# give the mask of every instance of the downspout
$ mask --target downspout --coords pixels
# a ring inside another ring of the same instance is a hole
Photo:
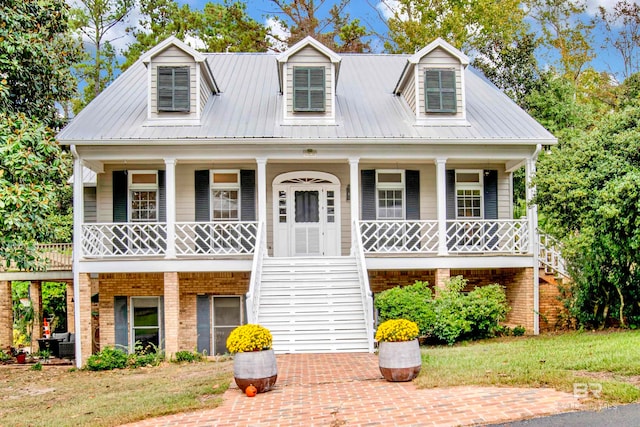
[[[82,162],[78,153],[75,145],[71,145],[70,150],[73,156],[74,160],[73,201],[74,199],[73,218],[73,251],[72,249],[73,260],[72,265],[73,273],[74,325],[76,338],[75,339],[75,363],[77,368],[82,368],[82,340],[80,316],[80,284],[79,261],[81,253],[81,227],[83,210],[81,205],[78,209],[78,205],[83,199],[79,196],[83,190],[83,173]]]
[[[532,249],[533,247],[533,257],[534,265],[533,269],[534,293],[533,297],[534,313],[534,318],[533,331],[534,335],[539,335],[540,331],[540,306],[539,283],[539,250],[538,224],[537,207],[532,205],[530,212],[530,235],[533,240]],[[537,144],[536,149],[533,154],[531,162],[532,166],[531,173],[535,174],[536,167],[535,167],[539,154],[542,150],[542,144]],[[530,194],[530,202],[535,189],[532,187]]]

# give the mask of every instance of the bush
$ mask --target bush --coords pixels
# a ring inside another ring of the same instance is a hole
[[[429,336],[450,344],[462,339],[476,339],[494,336],[500,331],[499,322],[504,320],[508,311],[506,296],[502,287],[496,284],[476,288],[470,292],[464,293],[467,281],[461,276],[449,278],[444,289],[439,290],[438,294],[434,298],[426,282],[418,282],[410,286],[393,288],[383,292],[376,298],[376,306],[380,311],[380,319],[384,321],[390,319],[405,318],[417,322],[422,336]]]
[[[144,348],[140,342],[136,342],[135,351],[134,353],[128,355],[128,367],[135,368],[145,366],[158,366],[164,359],[164,353],[158,347],[151,343]]]
[[[128,361],[128,355],[121,349],[110,347],[108,347],[103,350],[90,356],[87,361],[86,366],[87,369],[93,371],[120,369],[127,367]]]
[[[177,363],[185,362],[190,363],[201,361],[204,359],[204,355],[196,351],[177,351],[173,357],[172,362]]]
[[[519,325],[515,327],[514,327],[512,331],[513,335],[516,336],[522,336],[524,335],[526,331],[524,327]]]
[[[402,318],[410,320],[417,324],[421,335],[427,335],[431,328],[435,320],[435,313],[433,310],[433,294],[429,287],[428,282],[416,281],[415,284],[402,287],[397,287],[386,290],[377,295],[375,301],[375,306],[379,311],[379,321],[382,322],[392,319],[398,319]]]

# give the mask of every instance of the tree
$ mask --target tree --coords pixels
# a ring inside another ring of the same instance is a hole
[[[46,125],[57,129],[63,122],[55,103],[65,103],[76,95],[76,83],[69,71],[72,65],[78,62],[80,53],[79,47],[71,35],[68,24],[68,7],[63,0],[4,0],[0,9],[0,113],[24,113],[29,117],[42,121]]]
[[[536,178],[537,192],[535,200],[541,213],[546,217],[546,229],[564,242],[566,249],[563,253],[567,261],[574,283],[569,304],[581,325],[592,327],[605,325],[615,320],[621,325],[640,325],[640,271],[637,267],[640,262],[640,107],[636,104],[609,115],[594,129],[581,138],[572,138],[539,159]]]
[[[620,55],[623,61],[622,77],[626,79],[640,70],[640,3],[625,0],[623,1],[618,1],[614,6],[612,11],[608,11],[602,6],[599,7],[599,12],[595,20],[595,24],[602,24],[607,33],[604,39],[605,43],[605,47],[613,47]]]
[[[76,68],[81,78],[86,84],[82,98],[75,103],[73,110],[77,113],[103,90],[114,78],[114,72],[116,61],[116,53],[112,43],[113,39],[107,39],[109,32],[116,26],[122,23],[130,12],[134,4],[134,0],[79,0],[78,3],[80,7],[73,9],[73,27],[79,30],[85,40],[84,59]]]
[[[580,20],[579,16],[586,12],[586,3],[582,0],[526,0],[525,3],[528,9],[528,16],[534,20],[540,28],[541,35],[540,42],[552,52],[557,51],[559,68],[562,75],[574,82],[578,81],[579,77],[585,66],[594,56],[593,50],[591,46],[591,31],[594,25]],[[552,55],[548,55],[551,62],[555,59]]]
[[[393,14],[387,19],[388,39],[385,43],[385,50],[396,53],[412,53],[426,45],[438,37],[442,37],[457,48],[468,52],[490,45],[492,41],[499,40],[508,45],[524,28],[524,13],[520,8],[520,0],[505,0],[498,2],[491,0],[382,0],[382,4]]]
[[[71,172],[71,161],[68,153],[64,153],[55,139],[53,131],[41,124],[28,118],[23,114],[12,115],[4,113],[0,115],[0,195],[0,259],[5,260],[7,264],[14,262],[18,268],[30,270],[43,268],[42,260],[37,258],[35,247],[36,242],[59,241],[61,233],[68,238],[69,223],[62,223],[58,229],[48,219],[53,215],[58,214],[61,208],[60,199],[60,188],[64,188]]]
[[[144,52],[156,45],[163,40],[172,35],[180,39],[195,41],[197,49],[212,52],[220,52],[231,51],[245,52],[266,51],[270,47],[267,39],[268,29],[248,16],[246,12],[246,5],[240,2],[210,3],[205,4],[203,11],[193,10],[187,5],[180,6],[173,0],[142,0],[140,4],[140,12],[139,29],[131,29],[136,40],[124,53],[126,60],[121,69],[125,69],[132,65],[140,56]]]
[[[290,46],[307,36],[311,36],[336,52],[370,52],[370,42],[364,39],[370,34],[361,23],[359,19],[352,19],[345,10],[350,0],[341,0],[330,8],[326,17],[321,19],[318,15],[325,4],[326,0],[315,1],[311,0],[270,0],[279,9],[273,17],[290,34],[286,40],[278,40]]]

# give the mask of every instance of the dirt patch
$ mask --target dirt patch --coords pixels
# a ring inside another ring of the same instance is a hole
[[[609,372],[599,372],[579,371],[575,371],[575,374],[580,377],[583,377],[596,380],[611,381],[619,381],[627,383],[632,385],[640,389],[640,375],[631,376],[627,376]]]

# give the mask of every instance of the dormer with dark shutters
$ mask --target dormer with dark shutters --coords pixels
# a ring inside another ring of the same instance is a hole
[[[427,46],[408,58],[407,62],[394,90],[394,94],[400,96],[409,106],[415,115],[415,125],[468,125],[466,118],[464,71],[469,62],[467,56],[442,39],[438,38]]]
[[[282,124],[324,124],[331,125],[335,124],[336,112],[336,89],[341,57],[334,52],[311,37],[307,37],[277,57],[279,82],[282,99],[282,111],[283,117]]]
[[[215,80],[204,55],[174,37],[170,37],[142,56],[141,60],[147,66],[147,82],[148,86],[147,107],[147,125],[165,125],[174,123],[181,125],[198,125],[205,105],[210,101],[212,96],[220,92]]]

